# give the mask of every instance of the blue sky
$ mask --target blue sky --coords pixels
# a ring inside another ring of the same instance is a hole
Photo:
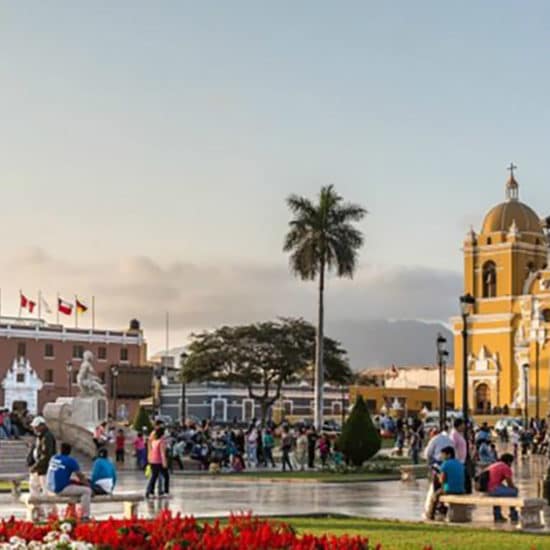
[[[431,273],[448,282],[428,300],[447,303],[461,268],[460,244],[471,222],[478,227],[486,209],[503,199],[507,163],[516,162],[522,197],[542,215],[550,214],[546,159],[550,134],[549,5],[542,2],[339,2],[123,2],[12,2],[0,4],[0,171],[2,190],[3,267],[4,311],[15,308],[16,291],[21,285],[50,292],[98,294],[98,304],[116,304],[99,319],[112,324],[137,314],[147,319],[154,349],[165,309],[194,311],[175,324],[176,340],[192,329],[225,321],[226,309],[243,309],[234,319],[287,313],[277,297],[288,296],[292,285],[302,290],[287,303],[293,314],[313,315],[312,290],[286,277],[287,260],[280,247],[289,216],[283,199],[291,192],[314,195],[322,184],[333,183],[345,197],[362,204],[371,212],[362,225],[367,237],[356,282],[334,283],[333,312],[341,317],[445,317],[440,309],[418,308],[413,296],[403,308],[354,310],[355,294],[367,295],[386,278],[402,284],[411,273],[424,275],[429,289]],[[229,293],[246,298],[253,278],[260,295],[272,293],[275,303],[248,310],[239,300],[209,317],[209,302]],[[338,311],[344,293],[351,305]],[[128,291],[142,277],[148,284]],[[388,300],[392,299],[394,287],[387,285]]]

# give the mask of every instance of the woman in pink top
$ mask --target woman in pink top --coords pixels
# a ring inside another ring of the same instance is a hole
[[[156,483],[160,475],[164,479],[159,482],[159,489],[158,494],[161,496],[168,491],[167,461],[166,446],[164,435],[165,431],[164,427],[160,426],[152,433],[148,441],[148,462],[151,467],[151,477],[148,484],[146,492],[146,498],[150,498],[154,496]]]

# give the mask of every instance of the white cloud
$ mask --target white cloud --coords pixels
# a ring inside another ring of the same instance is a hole
[[[73,263],[49,254],[33,246],[2,262],[3,274],[11,282],[3,287],[4,303],[3,314],[15,313],[17,306],[17,288],[23,288],[29,295],[33,289],[41,288],[50,302],[54,303],[56,290],[69,299],[76,293],[86,300],[95,294],[97,326],[119,327],[127,325],[130,318],[137,317],[143,324],[152,352],[162,348],[164,341],[165,312],[170,311],[171,341],[173,345],[181,344],[191,331],[220,325],[272,318],[281,315],[297,315],[314,320],[316,311],[316,285],[295,279],[285,265],[235,264],[197,264],[180,261],[163,265],[146,256],[130,256],[111,263]],[[419,267],[403,267],[387,268],[362,265],[353,280],[329,279],[327,286],[327,314],[332,321],[378,319],[434,319],[445,320],[456,311],[457,297],[461,289],[461,276],[455,272],[429,270]],[[82,318],[83,327],[91,321]]]

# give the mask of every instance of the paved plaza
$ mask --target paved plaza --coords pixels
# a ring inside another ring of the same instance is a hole
[[[400,481],[391,481],[352,483],[312,483],[279,481],[275,482],[250,480],[233,476],[229,479],[223,476],[211,478],[190,473],[177,473],[171,477],[172,499],[149,501],[140,505],[140,514],[152,516],[165,506],[174,511],[199,517],[225,516],[232,512],[251,511],[258,515],[343,514],[357,517],[421,521],[428,481],[420,480],[415,483],[404,483]],[[537,496],[537,480],[541,479],[546,467],[547,460],[539,455],[520,462],[515,469],[521,495]],[[145,491],[145,479],[142,473],[130,469],[120,472],[119,490]],[[15,502],[9,494],[1,494],[0,499],[0,516],[5,517],[12,515],[22,518],[25,514],[24,506],[20,502]],[[121,514],[121,505],[97,504],[93,508],[94,517],[102,518]],[[493,525],[490,508],[475,511],[474,522],[479,525]],[[550,524],[550,508],[546,508],[547,524]]]

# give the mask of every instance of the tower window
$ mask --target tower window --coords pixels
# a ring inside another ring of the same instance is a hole
[[[544,320],[544,322],[550,322],[550,309],[547,308],[542,311],[542,316]]]
[[[488,237],[486,243],[487,245],[491,245],[492,244],[492,240],[491,237]]]
[[[484,264],[483,269],[482,275],[483,279],[483,298],[492,298],[496,297],[497,291],[497,281],[496,266],[493,261],[489,261]]]

